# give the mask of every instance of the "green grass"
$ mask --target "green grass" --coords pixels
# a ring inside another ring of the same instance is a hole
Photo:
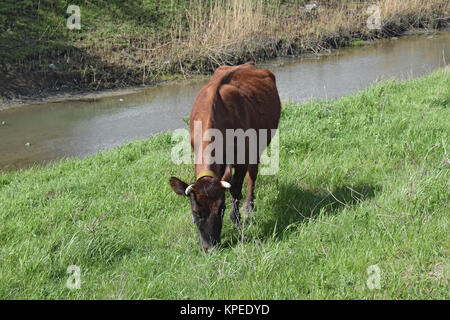
[[[110,1],[100,0],[89,0],[79,1],[59,0],[23,1],[7,0],[0,8],[0,46],[11,49],[0,52],[0,57],[20,59],[32,55],[38,56],[47,49],[63,49],[70,46],[79,41],[82,47],[96,46],[101,47],[108,45],[101,40],[115,41],[125,45],[129,44],[126,35],[132,38],[140,34],[144,37],[153,38],[157,35],[163,37],[168,35],[169,27],[177,16],[177,12],[182,10],[188,1],[182,0],[163,1],[159,0],[134,0],[125,2],[117,0]],[[70,31],[66,26],[67,18],[71,15],[66,12],[69,5],[77,5],[82,9],[81,16],[82,29]]]
[[[222,246],[205,255],[201,250],[187,199],[176,195],[170,188],[168,179],[172,174],[190,182],[194,176],[192,165],[176,166],[170,162],[171,134],[163,133],[144,141],[136,141],[107,152],[100,153],[83,160],[69,159],[48,167],[0,174],[0,298],[91,299],[196,298],[205,299],[449,299],[449,166],[447,149],[450,130],[449,104],[450,70],[446,68],[421,79],[402,82],[393,80],[377,83],[366,90],[334,101],[314,101],[300,105],[284,103],[280,127],[280,172],[275,176],[259,176],[257,183],[255,216],[246,222],[244,241],[227,217],[222,232]],[[69,290],[66,286],[68,265],[78,265],[81,269],[81,290]],[[370,291],[366,284],[368,267],[376,263],[381,271],[381,288]]]
[[[363,40],[354,40],[352,41],[351,42],[351,46],[353,47],[357,47],[364,46],[368,44],[368,42]]]

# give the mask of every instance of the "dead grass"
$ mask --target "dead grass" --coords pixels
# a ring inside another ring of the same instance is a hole
[[[184,30],[181,25],[173,26],[172,39],[169,43],[162,47],[159,56],[166,57],[165,63],[169,62],[176,72],[210,71],[219,65],[239,63],[249,59],[259,60],[280,55],[299,54],[306,52],[317,52],[346,45],[353,39],[370,39],[398,35],[408,30],[419,28],[433,28],[442,27],[444,21],[448,21],[449,7],[448,1],[436,0],[425,1],[413,0],[406,1],[398,0],[379,0],[374,3],[380,8],[382,23],[380,31],[367,28],[368,10],[369,3],[350,1],[335,1],[328,5],[324,4],[309,12],[299,5],[292,5],[288,7],[266,7],[263,0],[234,0],[228,1],[220,0],[209,12],[197,6],[187,10],[189,14],[188,25]],[[151,59],[157,64],[159,59]]]
[[[145,24],[132,31],[123,31],[119,25],[116,32],[101,36],[101,41],[92,41],[96,37],[87,35],[91,41],[81,40],[69,49],[60,49],[51,52],[35,61],[18,61],[19,67],[9,66],[12,77],[3,81],[10,86],[4,90],[8,99],[18,92],[25,96],[34,86],[41,91],[51,88],[63,89],[68,86],[80,88],[99,89],[151,84],[172,77],[209,73],[222,64],[238,64],[250,60],[259,61],[285,55],[299,55],[306,52],[318,53],[349,45],[355,40],[368,40],[399,35],[410,30],[448,28],[450,19],[450,5],[448,0],[395,0],[357,1],[318,1],[319,7],[309,11],[299,4],[279,5],[269,5],[263,0],[218,0],[214,2],[192,0],[186,6],[164,34],[148,37]],[[374,4],[380,7],[382,28],[374,31],[367,27],[368,7]],[[48,69],[49,62],[60,66],[57,72]],[[70,66],[64,62],[68,55],[72,60]]]
[[[446,27],[449,20],[450,8],[449,2],[445,0],[430,0],[425,2],[418,0],[380,0],[372,2],[346,1],[335,1],[320,3],[318,9],[307,11],[303,5],[267,6],[264,0],[218,0],[211,8],[203,1],[192,1],[186,9],[187,23],[174,23],[171,27],[169,39],[156,44],[142,41],[131,42],[127,48],[120,50],[112,50],[99,53],[107,56],[113,64],[126,65],[138,71],[140,80],[144,84],[159,78],[163,74],[181,74],[186,77],[194,73],[207,73],[224,64],[236,64],[251,60],[258,61],[284,55],[299,55],[306,52],[322,52],[348,45],[355,39],[368,40],[398,35],[416,29],[433,29]],[[366,9],[373,3],[380,7],[382,29],[374,30],[367,28],[367,20],[370,15]]]

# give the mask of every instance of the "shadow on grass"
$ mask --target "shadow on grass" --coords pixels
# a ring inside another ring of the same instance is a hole
[[[66,43],[63,48],[42,50],[39,57],[29,56],[27,60],[21,64],[17,63],[0,64],[0,97],[9,100],[17,98],[38,98],[63,92],[76,92],[82,90],[112,89],[121,87],[142,85],[142,77],[138,68],[131,68],[118,64],[108,63],[100,57],[92,54],[83,48],[78,48]]]
[[[283,184],[278,187],[279,193],[269,214],[263,217],[258,217],[258,210],[257,206],[252,218],[248,222],[257,226],[254,230],[244,230],[244,241],[274,239],[278,241],[288,234],[296,229],[289,226],[310,220],[314,220],[319,214],[324,215],[336,215],[345,208],[349,209],[363,201],[374,197],[376,187],[370,184],[363,184],[354,186],[344,185],[330,190],[324,189],[314,190],[300,187],[294,184]],[[241,239],[242,233],[235,231],[233,235],[225,238],[220,247],[225,248],[234,247]]]

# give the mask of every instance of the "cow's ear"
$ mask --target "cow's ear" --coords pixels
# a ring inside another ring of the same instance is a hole
[[[186,195],[185,192],[189,185],[186,183],[175,177],[171,177],[169,180],[171,186],[175,193],[176,193],[180,195]]]

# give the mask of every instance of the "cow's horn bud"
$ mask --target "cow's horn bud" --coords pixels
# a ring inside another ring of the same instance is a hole
[[[189,185],[185,190],[185,194],[188,195],[192,192],[193,186],[194,185]]]
[[[231,188],[231,184],[229,182],[225,181],[221,181],[221,184],[223,188],[229,189]]]

